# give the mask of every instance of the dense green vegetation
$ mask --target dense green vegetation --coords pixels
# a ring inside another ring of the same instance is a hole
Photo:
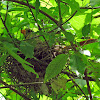
[[[100,100],[100,0],[2,0],[0,3],[0,92],[6,100]]]

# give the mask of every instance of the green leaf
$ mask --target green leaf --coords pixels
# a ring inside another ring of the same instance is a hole
[[[6,20],[6,25],[10,33],[11,33],[12,29],[11,31],[11,25],[12,27],[11,22],[11,17],[8,13],[7,15]]]
[[[74,53],[76,54],[71,55],[70,62],[70,64],[73,70],[76,71],[76,69],[79,73],[83,74],[85,70],[85,68],[86,58],[84,57],[85,56],[79,53]],[[85,59],[85,64],[84,62]]]
[[[93,7],[96,5],[100,6],[100,0],[90,0],[90,5]]]
[[[19,22],[15,25],[19,28],[20,28],[24,26],[29,25],[29,22],[25,20],[23,20]]]
[[[49,42],[48,43],[51,48],[52,46],[55,42],[55,33],[53,31],[50,35],[49,33]]]
[[[70,32],[64,32],[64,34],[67,40],[71,42],[72,41],[74,41],[74,37],[72,33]]]
[[[2,55],[0,58],[0,66],[2,66],[8,55],[6,54],[7,55]]]
[[[27,58],[32,58],[34,53],[34,45],[32,45],[25,41],[21,41],[20,48],[22,52],[26,57]]]
[[[33,65],[23,59],[14,52],[13,53],[13,48],[14,48],[10,43],[4,42],[3,45],[5,50],[13,57],[20,63],[21,63],[24,69],[35,74],[36,74],[37,77],[40,77],[38,75],[33,68],[33,66]],[[31,65],[32,67],[30,67]],[[12,49],[11,50],[11,48],[12,48]]]
[[[36,14],[36,18],[39,13],[40,0],[39,2],[39,0],[36,0],[35,6]]]
[[[9,12],[14,11],[29,11],[25,8],[20,7],[22,8],[20,8],[12,7],[8,9]]]
[[[67,0],[67,2],[71,8],[71,13],[72,13],[77,10],[77,11],[80,10],[79,5],[78,1],[77,3],[76,0]]]
[[[86,81],[82,79],[75,79],[75,82],[79,85],[80,85],[81,88],[85,87],[83,86],[86,85]]]
[[[87,36],[90,32],[90,24],[87,25],[86,25],[82,28],[82,32],[83,36]]]
[[[55,8],[57,5],[58,4],[54,1],[56,0],[50,0],[50,1]]]
[[[62,87],[65,91],[66,87],[67,79],[63,78],[62,79],[58,78],[59,79],[52,79],[51,85],[53,89],[57,94]]]
[[[0,18],[0,35],[3,31],[3,28],[4,26]]]
[[[64,67],[67,61],[68,56],[64,54],[61,54],[59,55],[51,61],[46,69],[45,79],[44,80],[45,82],[50,80],[52,78],[56,77],[61,71]]]

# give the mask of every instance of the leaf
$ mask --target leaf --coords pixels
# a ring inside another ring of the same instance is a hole
[[[50,62],[46,69],[45,80],[44,78],[45,82],[50,80],[52,78],[56,77],[61,71],[64,67],[67,61],[68,56],[64,54],[61,54],[59,55]]]
[[[44,95],[48,95],[49,93],[49,91],[47,86],[44,82],[40,87],[40,89]]]
[[[60,78],[56,79],[52,79],[51,85],[53,89],[57,94],[62,87],[65,91],[66,88],[66,86],[67,80],[64,78],[60,79]]]
[[[11,44],[6,42],[4,42],[3,45],[5,50],[13,57],[20,63],[21,63],[24,69],[35,74],[36,74],[37,77],[40,77],[38,75],[33,68],[32,69],[33,65],[23,59],[14,52],[13,51],[13,47],[14,49],[13,45],[11,48]],[[31,65],[32,67],[30,67]]]
[[[18,7],[20,8],[12,7],[10,7],[8,10],[9,12],[14,11],[28,11],[27,8]]]
[[[52,32],[52,34],[49,34],[49,42],[48,43],[51,48],[52,46],[55,42],[55,33]]]
[[[36,0],[35,6],[36,14],[36,19],[38,14],[39,14],[39,10],[40,2],[39,0]]]
[[[24,26],[29,25],[29,22],[25,20],[23,20],[19,22],[15,25],[19,28],[20,28]]]
[[[57,5],[58,4],[54,1],[56,0],[50,0],[50,1],[55,8]]]
[[[0,18],[0,35],[3,31],[3,28],[4,26]],[[1,12],[0,14],[1,16]]]
[[[67,40],[71,42],[72,41],[74,41],[74,37],[71,32],[64,32],[64,34]]]
[[[67,2],[71,8],[72,10],[71,11],[72,13],[77,10],[77,11],[80,10],[79,5],[78,1],[77,3],[76,0],[67,0]]]
[[[7,53],[6,55],[2,55],[0,58],[0,65],[1,67],[8,56]]]
[[[79,85],[80,85],[81,88],[85,87],[83,86],[86,85],[86,81],[82,79],[75,79],[75,82]]]
[[[90,0],[90,5],[93,7],[96,5],[100,6],[100,0]]]
[[[76,69],[79,73],[83,74],[85,70],[85,65],[86,61],[87,61],[85,57],[83,57],[85,56],[79,53],[74,53],[76,54],[71,55],[70,62],[70,66],[71,64],[72,69],[76,71]],[[85,63],[84,62],[85,59]]]
[[[34,53],[34,45],[32,45],[25,41],[21,41],[20,48],[22,52],[26,57],[27,58],[32,58]]]
[[[87,36],[90,32],[90,24],[87,25],[86,25],[82,28],[82,32],[83,36]]]
[[[12,27],[11,22],[11,17],[8,13],[6,19],[6,25],[9,30],[10,34],[12,30],[11,29],[11,25]]]

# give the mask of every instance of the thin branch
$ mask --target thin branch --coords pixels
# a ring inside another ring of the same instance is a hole
[[[88,78],[87,75],[87,68],[84,73],[87,85],[87,88],[90,96],[90,100],[93,100],[92,97],[91,91]]]
[[[60,1],[61,0],[58,0],[58,4],[59,14],[59,21],[58,25],[61,26],[62,22],[61,12]]]
[[[26,100],[32,100],[30,99],[25,95],[21,93],[12,87],[8,85],[8,84],[0,79],[0,83],[4,84],[5,86],[9,86],[8,88],[21,96]]]
[[[39,30],[41,30],[41,28],[38,23],[33,13],[29,4],[28,0],[26,0],[31,13],[34,19],[38,26]]]
[[[80,9],[100,9],[100,6],[96,7],[80,7]]]
[[[31,83],[27,83],[19,84],[9,85],[2,87],[0,87],[1,88],[6,88],[18,86],[27,86],[37,84],[43,84],[43,82],[33,82]]]
[[[61,2],[65,4],[66,5],[70,5],[68,3],[61,1],[59,2]]]
[[[72,83],[73,82],[75,86],[77,86],[84,95],[86,99],[87,100],[88,100],[88,98],[85,94],[84,92],[80,87],[71,77],[72,76],[67,76],[72,79]],[[70,71],[70,70],[69,69],[69,71]]]
[[[39,12],[46,16],[50,19],[55,23],[58,25],[58,21],[43,11],[39,9]],[[35,9],[35,7],[31,5],[29,5],[26,3],[22,1],[12,0],[7,0],[10,1],[21,4],[21,5],[30,6],[30,8]]]
[[[74,78],[80,78],[74,73],[67,72],[65,71],[60,72],[63,73],[69,76],[72,76]],[[88,77],[88,80],[91,81],[97,81],[91,77]],[[85,81],[85,77],[81,77],[84,79]]]
[[[7,32],[11,39],[13,37],[11,36],[7,27],[1,16],[0,14],[0,16],[1,20],[4,26],[7,31]]]
[[[73,18],[73,17],[77,12],[77,10],[76,10],[69,19],[66,20],[62,25],[66,23],[71,19]]]
[[[88,98],[85,94],[84,92],[77,83],[73,80],[72,81],[75,85],[76,86],[77,86],[84,95],[86,99],[87,100],[88,100]]]

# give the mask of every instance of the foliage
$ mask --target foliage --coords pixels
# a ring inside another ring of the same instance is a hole
[[[6,100],[40,100],[42,99],[45,100],[74,100],[78,99],[85,100],[99,100],[100,98],[100,39],[100,0],[2,0],[0,3],[0,92]],[[38,57],[46,55],[48,55],[50,58],[45,57],[45,62],[43,62],[43,59]],[[29,34],[29,37],[25,37],[21,30]],[[16,74],[20,75],[18,79],[14,76],[12,76]],[[29,79],[29,81],[21,80],[20,82],[21,77],[27,80]],[[86,54],[85,51],[86,49],[90,55]],[[39,55],[37,58],[37,51]],[[43,50],[43,55],[42,54],[42,48]],[[21,71],[17,69],[22,69]],[[46,68],[42,66],[46,66]],[[8,71],[11,70],[11,72]],[[33,76],[32,77],[27,76]],[[46,43],[46,48],[45,46]]]

